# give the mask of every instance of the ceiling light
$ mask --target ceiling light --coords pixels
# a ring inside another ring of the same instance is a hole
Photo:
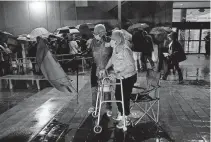
[[[182,6],[183,6],[183,4],[179,4]]]

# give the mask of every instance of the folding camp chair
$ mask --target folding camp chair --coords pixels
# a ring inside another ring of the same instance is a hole
[[[145,76],[137,79],[139,82],[134,85],[133,91],[131,95],[131,112],[135,110],[135,106],[136,107],[140,110],[137,110],[143,112],[143,114],[137,117],[136,118],[134,122],[133,120],[133,124],[136,125],[141,121],[142,121],[145,116],[147,116],[156,123],[158,122],[159,118],[159,96],[160,78],[160,73],[151,69],[148,69]],[[143,83],[145,83],[145,85],[143,88]],[[143,82],[140,82],[141,81]],[[155,107],[156,106],[158,107]]]

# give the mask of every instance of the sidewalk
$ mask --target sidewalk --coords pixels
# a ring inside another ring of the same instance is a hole
[[[160,91],[160,119],[159,123],[164,131],[159,132],[157,127],[153,123],[147,122],[140,123],[137,127],[129,129],[125,135],[121,130],[116,129],[112,119],[109,119],[102,113],[101,125],[103,126],[103,132],[97,135],[93,131],[95,120],[86,112],[91,105],[91,93],[89,77],[88,76],[80,78],[81,86],[80,84],[79,103],[76,103],[78,99],[63,95],[51,88],[47,88],[38,93],[33,95],[29,94],[29,98],[24,99],[15,106],[4,113],[0,115],[0,142],[26,142],[31,140],[31,142],[40,142],[44,140],[49,140],[49,142],[54,142],[56,138],[63,142],[96,142],[100,141],[105,142],[139,142],[143,141],[148,142],[155,141],[159,139],[164,142],[171,141],[179,142],[196,141],[200,141],[205,142],[210,140],[210,87],[209,76],[210,74],[209,59],[205,59],[201,54],[199,60],[197,55],[189,55],[188,60],[180,64],[182,65],[185,82],[183,85],[178,85],[177,79],[177,75],[170,75],[167,81],[162,81]],[[6,96],[6,94],[1,94],[1,96]],[[10,95],[15,96],[15,93]]]

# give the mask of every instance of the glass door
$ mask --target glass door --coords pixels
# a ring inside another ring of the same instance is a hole
[[[200,29],[186,29],[184,30],[179,30],[179,36],[178,38],[184,49],[185,53],[199,53],[200,51],[199,47],[201,46],[199,46],[200,42]]]
[[[202,29],[201,36],[201,42],[200,49],[200,53],[205,53],[206,52],[205,49],[205,40],[204,39],[207,34],[210,30],[208,29]]]

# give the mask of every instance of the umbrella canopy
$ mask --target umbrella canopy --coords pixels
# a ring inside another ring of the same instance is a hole
[[[59,28],[56,30],[68,30],[70,28],[67,26]]]
[[[157,27],[153,28],[150,32],[150,34],[167,34],[173,32],[173,30],[169,27]]]
[[[149,25],[145,23],[138,23],[136,24],[135,24],[129,27],[128,30],[130,31],[134,29],[138,29],[136,28],[140,29],[144,29],[149,27]]]
[[[0,31],[0,41],[5,42],[7,42],[7,39],[10,37],[14,37],[12,34],[5,31]]]
[[[95,24],[91,23],[84,23],[86,24],[81,24],[76,26],[75,28],[80,29],[87,28],[87,25],[90,30],[93,30],[95,26]]]
[[[0,35],[9,36],[14,36],[12,34],[5,31],[0,31]]]
[[[154,39],[159,42],[163,42],[167,37],[168,34],[174,31],[169,27],[157,27],[153,28],[150,32],[150,34],[154,35]]]
[[[83,24],[79,25],[78,30],[79,30],[81,35],[87,35],[85,36],[89,39],[90,38],[92,38],[93,34],[92,36],[91,28],[95,29],[94,28],[94,24],[89,23],[87,24]],[[76,27],[77,29],[77,26]]]
[[[36,37],[40,36],[43,37],[47,37],[52,33],[49,32],[44,28],[41,27],[39,28],[34,29],[31,33],[26,36],[32,40],[35,40],[36,42]]]

